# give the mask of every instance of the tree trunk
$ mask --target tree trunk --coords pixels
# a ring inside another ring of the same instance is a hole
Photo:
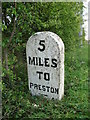
[[[4,51],[5,57],[5,67],[7,71],[8,69],[8,52],[6,47]]]

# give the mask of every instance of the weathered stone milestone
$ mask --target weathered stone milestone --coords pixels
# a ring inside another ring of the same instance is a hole
[[[61,100],[64,94],[64,45],[60,37],[54,33],[50,32],[37,32],[37,33],[31,36],[28,41],[26,47],[27,60],[28,76],[28,80],[29,90],[31,91],[32,95],[42,95],[50,99],[57,99]]]

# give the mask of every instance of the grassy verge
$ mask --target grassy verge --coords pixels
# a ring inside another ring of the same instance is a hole
[[[76,118],[88,118],[88,47],[86,43],[83,47],[76,47],[76,49],[70,52],[67,52],[65,55],[65,94],[62,100],[61,101],[55,100],[48,100],[42,97],[43,96],[38,97],[34,96],[31,96],[30,92],[28,89],[28,82],[27,77],[23,77],[24,67],[22,66],[17,69],[21,69],[21,72],[17,74],[22,76],[16,81],[11,82],[11,87],[6,84],[8,84],[8,80],[5,84],[3,81],[3,92],[2,96],[3,96],[2,100],[3,106],[3,118],[10,118],[8,117],[17,118],[51,118]]]

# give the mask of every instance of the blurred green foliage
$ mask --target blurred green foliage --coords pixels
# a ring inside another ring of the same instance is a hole
[[[3,3],[2,8],[3,6],[3,15],[2,13],[3,19],[3,26],[5,26],[1,28],[3,28],[3,41],[7,46],[8,41],[10,45],[10,47],[15,47],[13,48],[17,49],[18,45],[26,44],[27,41],[30,36],[36,32],[43,31],[50,31],[55,33],[59,35],[62,39],[65,45],[65,48],[66,50],[73,49],[73,47],[75,47],[76,42],[79,41],[79,32],[81,31],[80,28],[80,24],[83,24],[81,13],[82,13],[83,5],[81,1],[81,3],[75,2],[69,3],[61,2],[53,3],[55,2],[45,3],[39,3],[41,2],[33,3],[29,3],[26,2],[22,3],[16,3],[16,7],[14,3]],[[16,26],[16,31],[12,41],[9,41],[9,40],[11,33],[13,29],[14,20],[15,18]],[[23,49],[25,49],[24,47]]]

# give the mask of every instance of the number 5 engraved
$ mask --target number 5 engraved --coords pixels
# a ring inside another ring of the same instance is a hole
[[[45,50],[45,41],[44,40],[40,40],[39,45],[41,46],[37,49],[42,52],[43,51]]]

